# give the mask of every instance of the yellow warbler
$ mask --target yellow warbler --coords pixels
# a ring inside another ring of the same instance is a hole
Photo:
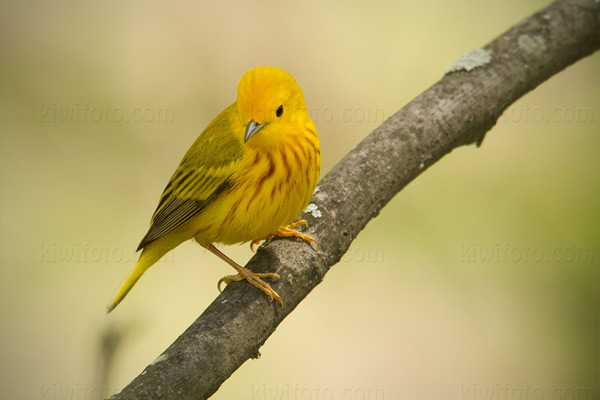
[[[306,222],[302,221],[290,225],[308,204],[320,174],[320,145],[315,127],[308,114],[302,92],[296,81],[289,73],[274,67],[259,67],[246,72],[239,81],[236,101],[217,116],[200,135],[188,151],[163,192],[147,233],[137,249],[142,251],[138,262],[107,307],[108,313],[119,304],[146,270],[179,244],[192,238],[236,269],[238,274],[224,277],[218,283],[246,280],[283,305],[282,299],[262,278],[280,278],[276,273],[258,274],[240,266],[217,249],[215,243],[231,244],[252,241],[251,246],[274,235],[299,237],[311,243],[313,239],[292,229]]]

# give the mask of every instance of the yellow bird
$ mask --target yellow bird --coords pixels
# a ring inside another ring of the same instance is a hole
[[[237,100],[217,116],[205,129],[187,152],[165,189],[150,223],[150,228],[138,247],[142,252],[136,265],[107,307],[107,312],[112,311],[124,298],[146,270],[179,244],[192,238],[236,269],[238,274],[223,277],[218,284],[246,280],[283,305],[283,300],[262,278],[280,278],[276,273],[254,273],[234,262],[215,247],[215,243],[232,244],[251,241],[251,248],[259,242],[275,235],[301,238],[311,243],[315,240],[292,229],[307,222],[302,220],[291,224],[308,205],[320,173],[320,142],[314,125],[308,114],[301,88],[289,73],[274,67],[259,67],[246,72],[238,83]]]

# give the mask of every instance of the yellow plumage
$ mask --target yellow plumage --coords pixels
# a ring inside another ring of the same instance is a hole
[[[312,241],[309,237],[284,227],[297,218],[309,202],[319,176],[320,168],[320,146],[315,127],[308,114],[301,89],[291,75],[281,69],[272,67],[258,67],[244,74],[239,82],[237,100],[217,116],[200,135],[187,152],[162,194],[159,205],[152,218],[150,229],[137,249],[142,251],[139,261],[107,307],[107,313],[115,308],[131,289],[144,272],[168,252],[187,240],[194,238],[199,244],[213,252],[238,270],[238,275],[225,277],[222,281],[246,280],[283,304],[281,299],[260,277],[277,277],[276,274],[254,274],[236,264],[215,248],[214,243],[232,244],[250,241],[255,242],[273,235],[296,236]]]

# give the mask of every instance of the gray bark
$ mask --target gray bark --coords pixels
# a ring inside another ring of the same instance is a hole
[[[286,300],[284,308],[245,282],[230,284],[185,332],[121,392],[111,399],[205,399],[211,396],[230,375],[248,359],[259,356],[259,349],[280,323],[323,278],[327,271],[340,260],[354,239],[370,220],[375,217],[394,195],[430,166],[457,147],[481,142],[487,132],[509,105],[547,79],[578,60],[591,54],[600,47],[600,2],[593,0],[563,0],[556,2],[515,26],[480,50],[465,58],[439,81],[383,123],[340,161],[322,180],[312,201],[320,213],[302,215],[311,224],[306,232],[318,241],[320,247],[317,252],[306,243],[295,239],[275,239],[259,250],[246,266],[256,272],[277,272],[282,278],[271,286]]]

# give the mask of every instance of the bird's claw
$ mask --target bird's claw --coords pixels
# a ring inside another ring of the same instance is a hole
[[[275,300],[279,301],[282,307],[285,305],[282,299],[270,286],[270,285],[263,281],[262,278],[268,278],[276,280],[280,279],[280,275],[275,273],[255,273],[245,268],[244,269],[243,273],[239,273],[235,275],[229,275],[225,276],[219,280],[217,285],[220,292],[222,283],[228,284],[232,282],[237,282],[245,280],[260,290],[268,296],[271,301]]]
[[[259,245],[262,241],[267,240],[275,236],[284,237],[296,237],[308,242],[311,247],[315,244],[315,250],[318,251],[319,247],[317,241],[310,236],[294,230],[296,228],[301,225],[308,226],[308,221],[301,219],[289,225],[278,228],[277,230],[268,236],[255,239],[250,242],[250,246],[252,251],[256,253],[254,246]]]

